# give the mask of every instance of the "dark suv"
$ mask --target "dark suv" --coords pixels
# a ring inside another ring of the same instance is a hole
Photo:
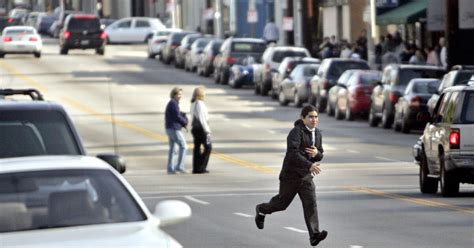
[[[445,70],[439,67],[434,66],[390,64],[384,68],[382,76],[382,81],[377,83],[372,91],[371,100],[371,106],[369,112],[369,124],[373,127],[377,126],[381,119],[383,128],[390,128],[393,124],[395,112],[395,104],[397,103],[398,99],[402,95],[411,79],[418,78],[434,78],[438,79],[442,78],[445,73]]]
[[[95,49],[96,54],[104,55],[106,40],[106,35],[101,28],[100,20],[96,15],[76,14],[71,14],[66,18],[64,26],[59,35],[60,53],[64,55],[67,54],[69,49]]]
[[[22,90],[0,89],[0,158],[28,156],[53,155],[87,155],[82,143],[80,137],[67,113],[61,105],[43,100],[42,95],[36,90],[32,89]],[[125,170],[125,164],[122,158],[116,155],[110,154],[98,154],[97,156],[110,164],[122,174]],[[32,101],[22,100],[16,100],[4,99],[12,96],[16,98],[19,95],[26,95],[31,97]]]
[[[439,180],[441,191],[443,196],[453,196],[459,192],[459,183],[466,183],[474,184],[474,86],[455,86],[445,89],[442,93],[434,109],[430,123],[425,128],[423,134],[413,149],[414,158],[420,163],[419,177],[420,189],[422,193],[437,193]]]

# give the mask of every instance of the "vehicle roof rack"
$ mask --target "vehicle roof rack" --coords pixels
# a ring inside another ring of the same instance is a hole
[[[34,89],[0,89],[0,95],[3,96],[22,95],[28,95],[30,96],[32,100],[41,101],[45,100],[44,99],[43,96],[38,90]]]
[[[450,69],[453,70],[474,70],[474,65],[455,65]]]

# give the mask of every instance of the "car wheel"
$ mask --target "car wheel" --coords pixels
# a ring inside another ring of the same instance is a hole
[[[404,133],[410,133],[411,128],[410,125],[407,120],[403,119],[402,120],[401,127],[401,131]]]
[[[106,42],[107,44],[111,44],[111,42],[108,36],[106,38]]]
[[[40,58],[41,56],[41,52],[35,52],[34,55],[35,58]]]
[[[260,87],[257,82],[256,84],[255,82],[254,91],[255,95],[260,95]]]
[[[285,96],[282,90],[280,90],[279,97],[279,99],[278,99],[281,106],[287,106],[288,104],[288,100],[286,100]]]
[[[437,192],[438,188],[438,181],[437,179],[428,177],[428,172],[429,174],[427,160],[423,150],[422,151],[420,158],[419,183],[421,193],[431,194],[435,194]]]
[[[384,105],[382,112],[382,124],[383,128],[387,129],[391,127],[392,123],[392,121],[390,119],[388,111],[386,107]]]
[[[272,87],[271,92],[270,90],[270,95],[272,99],[277,99],[278,98],[278,94],[276,90]]]
[[[368,120],[369,124],[371,127],[375,127],[377,126],[379,121],[377,117],[376,118],[375,113],[372,107],[371,107],[369,112],[369,116]]]
[[[329,102],[327,105],[326,111],[329,117],[330,116],[334,116],[335,114],[335,108],[337,108],[337,106],[335,107],[331,107],[331,105]]]
[[[324,112],[325,112],[326,108],[325,102],[323,102],[323,100],[320,94],[319,93],[318,91],[317,104],[317,106],[321,113]]]
[[[309,100],[308,100],[310,105],[316,106],[316,99],[312,93],[310,93]]]
[[[149,53],[148,56],[149,59],[155,59],[156,55]]]
[[[334,115],[337,120],[342,120],[343,118],[342,112],[338,106],[337,102],[336,105],[334,112]]]
[[[347,121],[351,121],[354,120],[354,117],[349,105],[349,103],[347,103],[345,114],[345,118]]]
[[[100,55],[104,55],[105,49],[103,48],[97,48],[96,50],[96,54]]]
[[[298,92],[295,92],[294,99],[294,103],[295,107],[299,108],[300,107],[301,107],[303,103],[300,98]]]
[[[67,55],[68,53],[68,49],[66,48],[61,47],[60,50],[60,54],[63,55]]]
[[[440,166],[440,184],[441,192],[444,197],[448,197],[456,195],[459,191],[459,183],[451,174],[446,171],[444,154],[440,154],[439,158]]]
[[[268,91],[265,86],[264,84],[266,83],[262,82],[260,89],[260,92],[262,96],[266,96],[268,95]]]
[[[5,53],[0,53],[0,58],[4,58],[5,57]]]

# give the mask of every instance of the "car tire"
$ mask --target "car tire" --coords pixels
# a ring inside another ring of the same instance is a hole
[[[319,93],[318,91],[318,94],[316,95],[318,95],[316,107],[318,107],[318,109],[319,109],[321,113],[325,112],[326,108],[326,104],[324,103],[322,98]]]
[[[298,92],[295,92],[294,99],[294,106],[298,108],[302,107],[303,103],[300,97],[299,96]]]
[[[35,52],[34,55],[35,58],[40,58],[41,56],[41,52]]]
[[[392,124],[392,120],[391,122],[390,117],[387,109],[384,105],[382,112],[382,127],[386,129],[387,129],[391,128]]]
[[[5,53],[0,53],[0,58],[4,58],[5,57]]]
[[[402,120],[401,127],[401,131],[404,133],[410,133],[411,128],[410,125],[407,120],[403,119]]]
[[[327,106],[326,111],[328,116],[334,116],[335,114],[335,108],[337,108],[337,106],[334,108],[332,108],[330,103],[328,103]]]
[[[345,120],[349,121],[353,121],[354,119],[354,115],[351,110],[348,102],[347,104],[345,114]]]
[[[369,111],[369,115],[368,120],[370,126],[372,127],[376,127],[378,125],[379,121],[377,117],[375,116],[375,112],[372,107],[371,107]]]
[[[268,91],[265,86],[265,84],[263,81],[260,88],[260,92],[262,96],[266,96],[268,95]]]
[[[254,88],[254,94],[256,95],[260,95],[260,87],[258,83],[255,83]]]
[[[63,55],[67,55],[68,53],[68,49],[66,48],[61,47],[60,50],[60,54]]]
[[[149,59],[155,59],[156,55],[149,53],[148,56]]]
[[[287,106],[289,102],[287,102],[289,101],[285,99],[285,96],[282,90],[281,89],[279,95],[278,100],[280,105],[283,106]]]
[[[96,54],[100,55],[104,55],[105,51],[105,49],[103,48],[97,48],[96,50]]]
[[[444,154],[440,154],[439,158],[440,166],[440,185],[442,196],[446,197],[450,197],[454,196],[459,193],[459,183],[450,173],[446,172]]]
[[[433,194],[437,193],[438,189],[438,181],[437,179],[428,177],[428,173],[429,175],[427,160],[423,150],[420,152],[422,152],[420,159],[419,181],[420,190],[422,193],[429,194]]]
[[[338,106],[337,102],[336,105],[334,112],[334,115],[337,120],[342,120],[344,116],[343,117],[342,112]]]
[[[278,93],[272,86],[271,92],[270,90],[270,95],[272,99],[277,99],[278,97]]]
[[[214,76],[214,81],[216,84],[220,84],[220,76],[218,75],[220,75],[218,71],[214,71],[214,75],[213,78]]]

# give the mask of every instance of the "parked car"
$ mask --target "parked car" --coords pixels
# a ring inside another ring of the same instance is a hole
[[[158,18],[144,17],[126,17],[118,20],[105,28],[107,43],[147,43],[152,36],[154,32],[160,30],[165,29],[165,27],[162,23]]]
[[[229,79],[230,74],[230,70],[233,64],[242,64],[244,59],[248,59],[249,55],[256,61],[260,61],[262,55],[266,47],[265,41],[261,39],[249,38],[237,38],[231,37],[226,39],[222,45],[219,52],[220,56],[216,57],[214,65],[215,66],[214,77],[216,83],[227,84]]]
[[[96,15],[80,14],[71,14],[66,18],[64,26],[60,33],[59,41],[60,49],[60,54],[67,55],[70,49],[95,49],[96,54],[104,55],[105,49],[106,40],[106,36],[105,32],[101,30],[101,25],[99,19]]]
[[[366,116],[369,112],[371,101],[371,95],[374,85],[382,79],[382,73],[377,70],[355,70],[350,77],[338,92],[336,100],[335,111],[336,119],[342,119],[344,116],[346,120],[353,120],[357,116]]]
[[[36,27],[36,24],[39,17],[42,16],[46,15],[46,13],[44,12],[29,12],[26,18],[25,25],[33,27]]]
[[[218,53],[223,41],[222,39],[215,39],[211,41],[204,47],[203,51],[200,55],[200,56],[197,68],[197,74],[199,75],[208,76],[214,72],[214,60]]]
[[[327,58],[322,61],[317,74],[311,80],[311,93],[309,103],[319,107],[320,112],[324,112],[326,109],[327,101],[328,97],[328,93],[331,87],[335,85],[340,76],[347,70],[352,69],[361,69],[366,70],[370,69],[366,61],[360,60],[351,59],[335,58]]]
[[[457,65],[452,67],[451,71],[445,74],[442,80],[436,93],[434,93],[428,101],[428,109],[431,114],[439,98],[440,93],[445,89],[452,86],[461,85],[466,85],[471,79],[474,75],[474,66]]]
[[[104,30],[105,30],[106,26],[107,27],[116,21],[117,21],[117,19],[101,18],[100,17],[101,29]]]
[[[44,100],[40,92],[33,89],[20,90],[12,89],[0,89],[0,153],[0,158],[6,158],[26,156],[61,155],[86,155],[86,151],[78,133],[65,109],[59,104]],[[125,172],[125,163],[122,157],[112,154],[98,154],[97,157],[104,160],[121,173]],[[32,100],[21,99],[13,100],[1,100],[6,97],[13,98],[24,95],[29,96]]]
[[[81,156],[37,156],[8,159],[0,159],[0,181],[2,186],[0,196],[0,239],[5,247],[25,246],[30,247],[68,247],[72,246],[93,247],[182,247],[177,241],[159,228],[182,221],[191,216],[191,208],[186,203],[176,200],[161,201],[155,207],[152,215],[138,194],[124,178],[104,162],[96,158]]]
[[[154,58],[159,55],[160,59],[162,59],[162,52],[168,38],[171,33],[179,32],[183,31],[180,29],[162,29],[164,30],[155,31],[153,36],[148,40],[148,50],[147,48],[148,54],[148,58]]]
[[[48,34],[48,31],[51,26],[55,20],[55,17],[50,15],[44,15],[38,17],[35,27],[40,34]]]
[[[420,139],[414,147],[413,152],[415,158],[420,164],[419,177],[420,189],[422,193],[428,193],[433,194],[438,191],[438,180],[440,183],[441,192],[443,196],[452,196],[459,193],[459,183],[467,183],[474,184],[474,114],[474,86],[455,86],[446,89],[442,92],[434,110],[430,121],[426,126]]]
[[[358,70],[346,70],[339,78],[334,86],[330,88],[329,92],[328,93],[328,97],[326,111],[329,116],[334,116],[335,112],[337,99],[339,91],[340,90],[348,86],[348,81],[352,75],[352,74],[356,72]],[[342,118],[338,118],[336,119],[340,119]]]
[[[193,33],[185,36],[181,41],[180,45],[176,48],[175,53],[174,66],[177,68],[184,68],[185,62],[186,54],[190,51],[192,43],[196,40],[203,37],[202,34],[198,33]]]
[[[292,71],[297,65],[302,64],[320,64],[320,60],[316,58],[306,57],[285,57],[280,64],[276,72],[274,74],[273,72],[272,81],[271,97],[276,100],[279,94],[280,84]]]
[[[301,64],[296,66],[292,72],[281,82],[279,92],[279,96],[278,98],[280,105],[285,106],[290,102],[294,103],[295,107],[301,107],[303,103],[307,102],[309,98],[310,92],[310,81],[312,77],[316,74],[318,70],[319,64]]]
[[[269,46],[265,51],[262,56],[261,63],[262,64],[255,72],[255,94],[267,95],[272,88],[272,79],[273,75],[277,70],[280,64],[284,58],[289,57],[311,57],[309,51],[305,48],[300,47],[284,46]]]
[[[405,90],[410,80],[414,78],[441,78],[445,73],[444,69],[435,66],[419,65],[411,65],[389,64],[384,68],[381,82],[377,84],[373,90],[371,98],[371,106],[369,114],[369,125],[375,128],[381,120],[383,128],[390,128],[393,124],[395,109],[395,105],[399,98]]]
[[[73,10],[66,10],[62,12],[64,13],[62,14],[61,15],[61,11],[57,12],[54,13],[55,18],[54,22],[51,24],[49,29],[48,32],[51,37],[58,38],[62,28],[63,28],[64,24],[65,21],[68,15],[73,14],[82,14]]]
[[[401,131],[404,133],[409,133],[411,129],[419,129],[424,128],[430,117],[427,105],[427,103],[432,94],[436,93],[440,83],[440,79],[412,79],[409,83],[403,95],[400,97],[395,105],[394,127],[395,131]]]
[[[43,46],[41,37],[38,34],[35,28],[28,26],[11,26],[5,28],[2,33],[2,37],[0,45],[0,58],[4,58],[5,54],[34,54],[35,58],[40,58]]]
[[[182,40],[186,35],[194,33],[195,32],[184,31],[182,32],[177,32],[170,34],[167,40],[163,50],[162,52],[163,56],[163,61],[165,64],[169,64],[175,60],[175,53],[176,49],[180,46]]]
[[[204,47],[214,38],[210,37],[203,37],[195,40],[192,44],[189,51],[187,52],[185,56],[184,69],[187,71],[192,71],[192,72],[196,71],[200,56],[202,54]]]

